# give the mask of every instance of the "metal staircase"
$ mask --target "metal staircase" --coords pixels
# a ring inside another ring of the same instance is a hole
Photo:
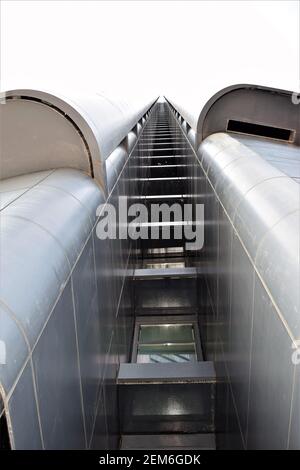
[[[195,220],[161,219],[154,222],[145,221],[144,224],[149,230],[155,226],[157,236],[142,240],[139,246],[137,264],[134,274],[135,306],[136,326],[133,347],[133,363],[121,364],[118,378],[120,414],[121,418],[121,449],[215,449],[214,405],[216,381],[213,362],[205,361],[205,353],[202,349],[198,325],[199,282],[204,282],[197,266],[195,253],[186,252],[184,237],[176,238],[176,229],[187,223],[196,224]],[[194,154],[188,142],[171,113],[167,103],[157,103],[150,119],[139,141],[136,155],[131,157],[138,172],[138,191],[137,202],[144,202],[150,214],[151,204],[178,204],[183,208],[183,204],[193,201],[193,174]],[[180,338],[169,355],[167,342],[159,348],[156,338],[151,338],[152,343],[140,346],[147,352],[147,363],[139,362],[138,347],[142,325],[154,326],[159,324],[168,327],[173,325],[191,325],[196,356],[191,362],[186,349],[193,347]],[[170,229],[170,237],[166,239],[163,232]]]

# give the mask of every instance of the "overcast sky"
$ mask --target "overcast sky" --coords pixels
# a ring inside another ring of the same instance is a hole
[[[183,89],[194,94],[207,94],[213,88],[221,88],[233,83],[254,83],[299,91],[299,1],[293,1],[133,1],[9,1],[1,1],[1,89],[5,90],[17,87],[33,87],[50,89],[70,87],[84,89],[129,91],[141,93],[145,90],[160,94],[181,93]]]

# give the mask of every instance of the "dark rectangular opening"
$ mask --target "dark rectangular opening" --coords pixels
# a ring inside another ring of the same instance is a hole
[[[4,411],[1,416],[1,408],[0,410],[0,451],[3,450],[10,450],[10,443],[8,429],[6,418]],[[1,407],[1,402],[0,405]]]
[[[232,120],[228,120],[227,131],[229,131],[246,134],[253,135],[275,139],[280,140],[288,141],[292,141],[295,133],[291,130],[258,124],[247,122]]]

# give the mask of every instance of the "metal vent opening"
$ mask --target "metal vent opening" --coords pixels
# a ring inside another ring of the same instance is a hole
[[[275,127],[258,124],[253,123],[234,120],[229,120],[227,126],[227,131],[235,132],[240,133],[264,137],[291,142],[294,141],[295,131],[288,129],[279,128]]]

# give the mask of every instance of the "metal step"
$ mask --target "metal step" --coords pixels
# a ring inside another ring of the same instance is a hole
[[[192,314],[197,313],[197,282],[196,278],[186,278],[182,277],[174,278],[169,277],[165,278],[153,275],[147,279],[143,278],[143,280],[135,281],[135,311],[136,315],[157,315]],[[161,271],[163,270],[147,269],[145,271]]]
[[[119,406],[121,422],[121,433],[125,434],[196,433],[211,433],[215,432],[214,423],[214,410],[212,405],[215,394],[216,377],[213,362],[197,362],[170,364],[138,364],[132,363],[120,365],[118,377],[119,399]]]
[[[123,435],[121,438],[121,444],[120,449],[123,450],[216,450],[215,434],[211,433],[206,434],[133,434]]]

